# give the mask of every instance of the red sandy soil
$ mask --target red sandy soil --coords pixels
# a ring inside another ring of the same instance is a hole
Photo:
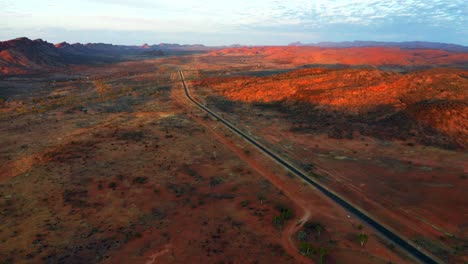
[[[166,59],[123,63],[106,67],[75,68],[82,70],[69,77],[53,75],[31,79],[24,77],[17,86],[24,85],[27,92],[6,103],[0,117],[0,134],[2,149],[0,157],[0,260],[7,263],[56,262],[79,263],[214,263],[231,261],[235,263],[304,263],[313,261],[300,255],[296,247],[296,232],[306,220],[322,222],[326,227],[325,236],[315,244],[329,249],[328,263],[349,262],[372,263],[406,263],[412,261],[346,212],[297,179],[291,177],[279,166],[193,107],[183,95],[175,67]],[[291,209],[294,215],[280,228],[271,223],[279,205]],[[362,231],[370,236],[366,247],[360,247],[355,236]],[[29,90],[30,81],[37,90]]]
[[[210,52],[213,56],[261,56],[263,61],[273,61],[277,63],[284,64],[302,65],[309,64],[336,64],[359,65],[438,65],[465,64],[468,60],[468,54],[464,53],[450,52],[441,50],[419,49],[405,49],[385,47],[327,48],[307,47],[248,47],[244,48],[232,48]]]
[[[464,149],[468,147],[467,71],[442,68],[412,72],[405,74],[368,69],[346,69],[342,70],[308,69],[265,77],[230,77],[204,78],[192,81],[193,91],[200,100],[221,112],[225,109],[223,115],[234,123],[258,137],[260,141],[269,146],[298,166],[304,166],[321,181],[420,245],[450,263],[466,262],[466,210],[468,206],[465,199],[467,164]],[[411,143],[424,136],[436,142],[439,138],[448,137],[459,146],[454,149],[439,145],[427,147],[431,142]],[[410,133],[400,140],[408,123],[421,126],[410,126]],[[344,137],[335,135],[334,129],[351,132]],[[382,137],[378,134],[385,128],[390,135]],[[386,121],[373,127],[382,120]]]
[[[451,137],[460,147],[468,148],[468,97],[466,91],[468,87],[468,71],[455,69],[433,69],[403,74],[372,69],[354,69],[338,70],[316,69],[305,69],[267,77],[252,77],[210,78],[194,82],[194,85],[211,88],[217,93],[232,100],[251,103],[256,102],[268,103],[273,102],[304,102],[318,108],[330,111],[339,111],[351,115],[357,115],[375,111],[380,107],[393,108],[386,114],[399,111],[409,118]]]
[[[298,185],[298,181],[277,174],[282,169],[277,165],[272,165],[270,160],[266,158],[254,149],[245,152],[246,143],[241,141],[240,145],[235,143],[239,141],[236,137],[226,136],[231,133],[218,131],[216,129],[220,125],[211,126],[209,122],[205,119],[193,114],[200,111],[184,96],[183,90],[181,88],[173,91],[173,97],[190,115],[195,121],[212,133],[214,137],[225,145],[252,168],[253,168],[276,187],[284,194],[295,203],[296,208],[296,212],[302,212],[302,217],[300,214],[295,223],[291,223],[283,230],[281,238],[282,244],[287,252],[291,252],[295,259],[305,263],[311,260],[297,253],[297,244],[295,236],[297,232],[307,221],[312,220],[326,223],[329,232],[326,242],[333,236],[331,233],[340,233],[341,235],[350,232],[347,239],[353,240],[353,231],[340,231],[332,229],[340,229],[345,227],[338,219],[332,220],[330,217],[335,214],[335,211],[339,212],[341,220],[349,218],[349,214],[315,190],[312,192],[308,187]],[[335,247],[330,251],[335,251],[327,257],[328,262],[332,263],[346,259],[346,261],[359,261],[363,263],[367,262],[362,258],[370,253],[378,255],[378,258],[374,256],[367,260],[371,263],[378,260],[379,257],[383,260],[387,258],[396,261],[399,257],[389,254],[386,249],[378,245],[371,246],[373,249],[368,253],[364,253],[362,249],[356,248],[352,249],[348,243],[343,244],[340,240],[339,245]],[[318,204],[318,200],[324,200],[328,209],[326,213],[317,209],[322,206]],[[356,220],[351,220],[353,227],[360,225],[353,222]],[[330,246],[326,243],[323,243],[325,248]],[[319,216],[324,213],[327,216]],[[406,260],[400,259],[397,262]]]

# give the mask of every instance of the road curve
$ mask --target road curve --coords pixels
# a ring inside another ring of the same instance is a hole
[[[192,97],[186,85],[184,76],[181,70],[179,73],[184,89],[186,97],[193,103],[201,109],[218,120],[231,130],[255,146],[268,156],[283,166],[295,175],[316,188],[329,198],[344,208],[349,212],[378,231],[382,235],[409,253],[409,254],[422,263],[433,264],[444,263],[437,259],[426,251],[422,249],[384,225],[380,223],[363,210],[354,205],[327,187],[309,177],[304,173],[255,140],[248,135],[237,128],[232,124],[201,104]]]

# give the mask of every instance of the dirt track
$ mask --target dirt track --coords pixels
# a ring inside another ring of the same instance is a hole
[[[182,89],[173,90],[171,96],[176,101],[188,112],[190,117],[199,124],[207,129],[218,141],[226,146],[253,169],[265,178],[281,191],[296,204],[296,212],[298,208],[302,215],[298,222],[291,221],[284,227],[282,234],[282,245],[288,253],[296,258],[296,260],[304,262],[310,262],[310,260],[300,254],[295,247],[294,242],[291,238],[302,226],[310,218],[311,212],[307,205],[307,201],[303,200],[288,188],[286,184],[269,170],[245,154],[245,151],[236,146],[232,141],[214,128],[209,125],[196,115],[192,114],[193,111],[198,111],[181,93]]]

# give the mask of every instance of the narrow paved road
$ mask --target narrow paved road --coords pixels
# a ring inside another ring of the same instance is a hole
[[[210,132],[214,139],[223,144],[233,152],[239,158],[243,161],[264,178],[272,184],[294,203],[294,210],[298,215],[302,214],[302,217],[296,221],[288,221],[281,233],[281,243],[284,249],[288,254],[296,259],[297,263],[311,263],[311,260],[307,257],[299,253],[292,237],[309,219],[311,215],[311,211],[309,207],[310,203],[305,199],[299,195],[301,192],[294,188],[291,188],[273,172],[256,161],[246,153],[244,148],[240,147],[226,137],[226,135],[217,130],[218,125],[215,127],[210,126],[197,115],[192,114],[191,109],[198,106],[192,104],[192,102],[188,100],[184,94],[172,91],[172,98],[176,101],[188,112],[187,114],[196,122]]]
[[[259,149],[265,154],[283,166],[292,173],[317,189],[333,201],[343,207],[349,212],[378,231],[378,232],[396,245],[403,249],[420,262],[431,264],[444,263],[399,234],[383,224],[379,222],[362,209],[354,205],[349,201],[342,197],[325,186],[309,177],[299,169],[289,163],[245,133],[206,107],[201,104],[192,97],[186,85],[184,76],[181,70],[179,74],[184,88],[185,94],[189,100],[201,109],[218,120],[227,127],[234,132],[252,144]]]

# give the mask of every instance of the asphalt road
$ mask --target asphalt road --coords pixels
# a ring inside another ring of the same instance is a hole
[[[366,212],[320,183],[309,177],[299,169],[289,163],[245,133],[206,107],[201,104],[192,97],[186,85],[184,76],[181,70],[179,74],[184,88],[185,94],[189,100],[201,109],[218,120],[231,130],[255,146],[268,156],[283,166],[295,175],[316,188],[329,198],[344,208],[349,212],[376,230],[390,241],[404,250],[410,255],[422,263],[434,264],[443,263],[427,252],[395,232],[388,227],[376,220]]]

